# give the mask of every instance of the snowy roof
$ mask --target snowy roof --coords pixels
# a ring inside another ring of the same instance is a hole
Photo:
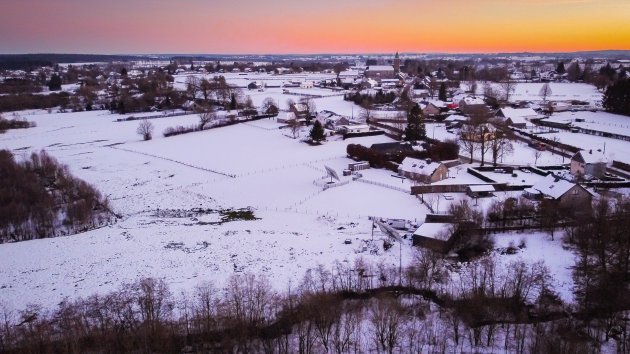
[[[462,100],[466,105],[484,105],[485,103],[483,100],[483,99],[477,97],[467,96],[468,97],[464,97],[460,102],[461,103]]]
[[[294,105],[295,110],[299,112],[303,112],[308,110],[307,106],[299,103]]]
[[[414,233],[415,236],[420,236],[437,239],[440,235],[448,231],[448,227],[453,224],[447,223],[423,223]]]
[[[531,188],[540,192],[544,195],[548,196],[554,199],[558,199],[561,197],[577,184],[570,183],[571,182],[555,177],[552,173],[544,178],[539,182]]]
[[[467,117],[460,115],[451,115],[444,120],[445,121],[449,122],[460,121],[468,121],[468,117]]]
[[[495,190],[494,186],[490,185],[471,185],[467,188],[469,188],[471,192],[475,193],[488,192],[494,192]]]
[[[586,164],[600,163],[601,162],[606,163],[608,162],[608,158],[602,153],[597,151],[593,151],[591,150],[587,151],[583,150],[584,151],[580,151],[574,155],[573,159],[578,156],[578,155],[582,157],[582,158]]]
[[[447,103],[443,101],[437,100],[433,101],[429,101],[429,104],[431,104],[438,108],[446,108]]]
[[[431,175],[439,167],[441,163],[436,162],[432,162],[428,163],[426,161],[409,157],[406,157],[402,162],[400,167],[403,171],[412,173],[416,174],[427,175]]]
[[[518,109],[506,107],[501,109],[500,110],[502,114],[505,118],[512,118],[513,123],[515,118],[535,118],[539,115],[531,108],[520,108]]]
[[[389,65],[375,65],[373,66],[369,66],[367,70],[370,71],[394,71],[394,67]]]

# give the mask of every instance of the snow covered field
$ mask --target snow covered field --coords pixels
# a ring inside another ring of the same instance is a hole
[[[142,142],[135,131],[139,121],[115,122],[118,116],[102,111],[63,114],[36,112],[23,116],[37,123],[35,128],[10,131],[0,136],[0,147],[11,149],[18,158],[44,148],[71,168],[72,173],[94,184],[109,198],[114,209],[123,216],[123,220],[112,226],[74,236],[0,245],[0,299],[5,307],[20,309],[31,303],[53,306],[66,297],[84,296],[115,290],[122,283],[149,276],[166,279],[175,291],[191,288],[204,280],[214,280],[219,284],[235,272],[265,273],[279,290],[298,282],[307,268],[347,261],[352,263],[356,257],[392,265],[398,265],[398,252],[373,255],[363,249],[364,240],[371,240],[371,224],[367,215],[422,219],[428,210],[416,198],[399,191],[358,182],[324,191],[313,183],[325,175],[324,165],[329,164],[340,172],[351,161],[344,156],[348,143],[370,144],[392,141],[382,136],[330,142],[318,147],[312,147],[284,135],[275,121],[266,120],[163,139],[160,132],[170,126],[195,124],[198,119],[195,115],[153,119],[155,132],[153,141]],[[220,225],[209,225],[204,218],[179,218],[155,216],[156,210],[189,209],[198,207],[218,209],[253,207],[259,220],[230,222]],[[412,249],[406,246],[402,255],[405,264],[412,259]],[[237,175],[233,178],[208,170],[214,170]],[[377,232],[375,236],[378,241],[385,236]],[[352,240],[351,246],[343,244],[346,239]]]
[[[603,95],[595,86],[589,84],[579,83],[549,83],[549,87],[551,88],[552,94],[547,97],[547,101],[567,101],[576,100],[588,102],[592,105],[600,107]],[[545,84],[541,83],[516,83],[515,90],[510,96],[510,101],[524,101],[543,102],[539,94],[541,87]],[[484,84],[480,82],[477,85],[477,94],[482,95],[484,90]],[[468,84],[462,82],[462,89],[468,90]],[[494,89],[500,89],[500,84],[493,84]]]

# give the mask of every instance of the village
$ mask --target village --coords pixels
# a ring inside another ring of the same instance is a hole
[[[0,136],[1,146],[23,161],[43,149],[68,167],[73,174],[97,187],[110,205],[114,215],[80,233],[62,228],[53,236],[23,241],[6,232],[0,248],[0,290],[5,308],[22,309],[38,302],[50,307],[66,299],[107,292],[143,276],[162,278],[177,291],[186,291],[209,279],[223,285],[235,274],[266,274],[275,290],[290,288],[317,267],[342,267],[358,272],[363,261],[398,270],[387,281],[402,283],[402,268],[417,265],[419,252],[433,252],[448,261],[451,277],[457,279],[481,258],[493,258],[501,268],[517,260],[529,265],[543,264],[549,269],[551,287],[561,302],[575,302],[571,268],[576,256],[559,235],[580,225],[602,200],[624,201],[630,191],[630,118],[608,110],[603,83],[609,77],[628,77],[630,61],[579,58],[565,61],[555,58],[433,59],[397,53],[363,58],[351,56],[264,62],[179,59],[104,63],[66,64],[29,71],[5,70],[0,83],[11,86],[42,84],[24,97],[48,97],[51,106],[6,111],[5,120],[30,122],[29,129],[9,129]],[[0,95],[0,107],[10,107],[20,94]],[[386,275],[367,274],[370,281]],[[56,88],[43,83],[60,80]]]

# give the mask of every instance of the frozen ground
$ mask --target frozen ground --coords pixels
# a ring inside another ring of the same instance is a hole
[[[124,219],[112,226],[74,236],[0,245],[0,298],[7,307],[19,309],[31,303],[51,306],[66,298],[113,291],[122,283],[149,276],[164,278],[177,290],[189,288],[207,279],[220,283],[235,272],[265,273],[278,289],[284,289],[290,280],[295,284],[300,280],[307,268],[364,257],[375,262],[398,264],[398,252],[375,255],[354,252],[362,248],[363,240],[371,239],[371,225],[367,215],[412,218],[423,218],[427,209],[411,195],[392,189],[356,182],[322,191],[321,184],[313,184],[325,175],[324,166],[328,164],[340,172],[351,161],[345,157],[346,144],[352,143],[368,144],[391,141],[383,136],[329,142],[319,147],[312,147],[284,135],[274,120],[260,121],[164,139],[159,132],[170,126],[196,124],[197,116],[183,116],[151,120],[156,127],[155,140],[143,143],[135,132],[138,122],[114,122],[119,116],[100,111],[92,112],[57,114],[31,112],[25,117],[38,123],[36,128],[10,131],[0,136],[0,147],[11,149],[19,158],[44,148],[68,166],[74,174],[96,185],[110,200],[115,209]],[[221,225],[199,224],[205,219],[154,217],[156,210],[203,208],[251,207],[260,220],[233,222]],[[413,259],[408,246],[403,254],[404,264]],[[232,178],[210,170],[237,175]],[[343,245],[345,239],[352,239],[352,245]],[[377,243],[384,236],[377,232]]]
[[[592,105],[597,106],[601,106],[603,94],[593,85],[581,83],[549,83],[552,93],[547,98],[548,101],[565,101],[578,100],[588,102]],[[524,101],[543,102],[539,94],[541,87],[545,84],[541,83],[516,83],[515,90],[510,96],[510,101]],[[477,94],[483,94],[484,86],[483,82],[477,82]],[[462,83],[462,88],[468,90],[468,83]],[[495,89],[500,89],[500,84],[492,84]]]

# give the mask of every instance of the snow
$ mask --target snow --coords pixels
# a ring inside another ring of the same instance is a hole
[[[505,248],[511,246],[517,247],[522,240],[525,244],[525,248],[519,249],[517,253],[513,255],[502,255],[497,257],[500,263],[498,269],[502,269],[501,265],[506,266],[510,263],[520,260],[530,263],[538,262],[542,261],[548,269],[552,279],[551,288],[556,291],[562,300],[568,303],[574,302],[573,289],[573,283],[571,271],[571,267],[574,263],[575,256],[567,249],[563,247],[561,233],[557,232],[553,240],[548,233],[527,231],[527,233],[502,233],[493,235],[495,242],[495,248]]]
[[[584,101],[594,106],[601,106],[603,95],[595,86],[583,83],[548,83],[552,93],[547,97],[547,101],[566,101],[575,100]],[[514,92],[510,94],[510,101],[523,101],[542,102],[542,97],[538,94],[544,83],[515,83]],[[484,91],[484,83],[477,83],[477,90],[476,94],[482,95]],[[497,83],[490,83],[494,90],[501,90],[501,85]],[[466,91],[469,85],[463,82],[460,87]]]
[[[572,126],[595,131],[614,134],[623,135],[630,137],[630,117],[603,112],[578,111],[580,112],[563,112],[554,114],[546,120],[551,122],[566,123],[571,123]]]
[[[437,239],[449,230],[447,229],[454,224],[446,223],[423,223],[414,233],[414,235]]]
[[[428,209],[409,193],[357,180],[325,191],[314,182],[325,176],[324,166],[328,165],[339,171],[352,161],[345,156],[348,143],[368,145],[393,141],[384,136],[329,141],[320,146],[311,146],[286,136],[273,119],[264,120],[163,139],[160,132],[168,126],[197,124],[197,115],[161,118],[150,120],[156,127],[153,140],[145,142],[135,133],[139,121],[115,122],[120,116],[103,111],[49,114],[32,110],[25,118],[36,122],[38,127],[10,131],[0,136],[1,147],[11,149],[19,159],[43,148],[69,166],[72,173],[98,187],[123,219],[114,225],[73,236],[0,245],[0,297],[4,305],[19,310],[33,302],[50,308],[63,299],[113,291],[123,283],[150,276],[165,279],[175,291],[189,289],[204,280],[212,280],[219,284],[235,272],[265,273],[277,289],[285,289],[289,281],[299,282],[306,269],[339,261],[353,262],[356,257],[392,265],[398,265],[398,252],[371,255],[362,253],[361,245],[371,239],[371,216],[424,220]],[[188,218],[155,217],[156,210],[180,209],[187,210],[198,207],[215,209],[252,207],[259,220],[210,225],[211,216],[201,216],[196,220]],[[403,261],[406,265],[412,258],[410,247],[403,247]],[[347,238],[353,239],[353,246],[342,245]],[[385,236],[377,233],[377,240]]]
[[[541,192],[541,193],[554,199],[558,199],[566,193],[576,185],[560,178],[557,178],[552,175],[548,175],[543,179],[533,186],[531,188]]]

